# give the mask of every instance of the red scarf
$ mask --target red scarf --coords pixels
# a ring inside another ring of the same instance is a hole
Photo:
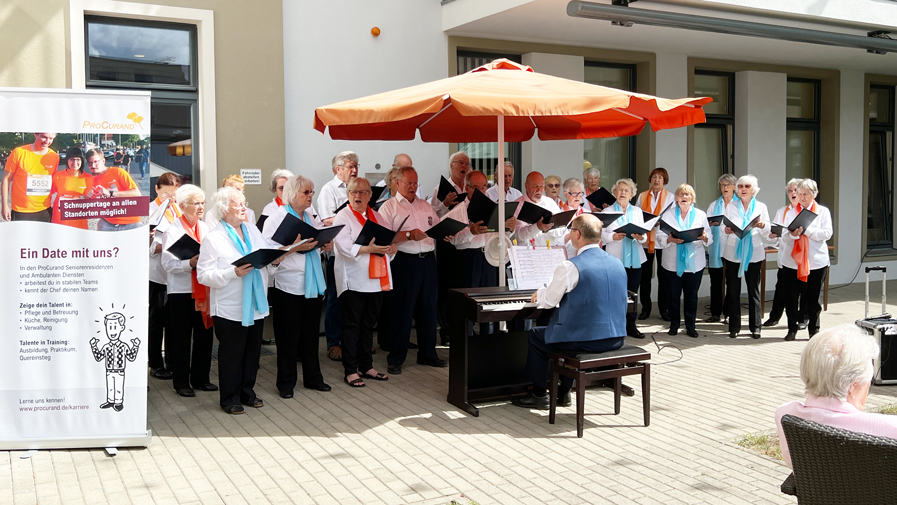
[[[798,272],[798,279],[803,282],[807,282],[810,270],[809,261],[809,239],[804,231],[795,242],[791,254],[791,256],[796,263]],[[802,211],[800,204],[797,204],[795,210],[795,218]],[[816,203],[814,200],[809,209],[812,213],[816,211]]]
[[[570,206],[565,202],[561,202],[560,205],[561,210],[564,211],[574,210],[574,208]],[[581,206],[580,206],[575,209],[578,211],[574,214],[574,218],[577,216],[581,215],[584,211],[583,207]]]
[[[369,262],[369,278],[374,279],[380,279],[381,291],[389,291],[390,287],[387,258],[384,256],[379,256],[371,254]],[[365,217],[350,206],[348,206],[360,224],[364,225],[366,221]],[[369,205],[366,214],[371,221],[377,223],[376,217]]]
[[[164,216],[170,225],[172,223],[180,217],[181,217],[182,213],[179,208],[178,205],[172,202],[165,211]],[[163,205],[163,201],[158,197],[153,201],[159,206]]]
[[[192,297],[195,301],[195,310],[202,312],[204,326],[207,330],[212,327],[213,323],[210,313],[209,294],[209,288],[199,283],[196,268],[191,271],[192,289]],[[201,243],[202,239],[201,231],[198,219],[195,225],[191,226],[185,217],[181,214],[180,218],[181,224],[187,234],[199,243]]]
[[[275,201],[279,207],[284,205],[284,204],[281,198],[276,196],[275,197]]]
[[[666,199],[665,196],[666,190],[661,189],[656,205],[652,211],[650,203],[651,201],[651,190],[645,191],[643,194],[643,198],[641,205],[642,210],[652,213],[656,216],[660,214],[663,204]],[[648,247],[648,253],[654,253],[655,248],[656,230],[652,228],[648,235],[647,241]]]

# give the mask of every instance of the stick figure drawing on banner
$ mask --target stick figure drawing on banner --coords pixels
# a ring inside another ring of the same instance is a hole
[[[137,337],[131,340],[133,347],[120,340],[120,336],[125,329],[126,319],[121,312],[111,312],[104,317],[105,333],[110,341],[101,348],[96,347],[99,341],[97,337],[91,337],[90,344],[95,360],[99,362],[105,358],[107,397],[105,402],[98,407],[104,409],[112,407],[116,411],[124,410],[123,403],[126,361],[134,362],[137,357],[140,341]]]

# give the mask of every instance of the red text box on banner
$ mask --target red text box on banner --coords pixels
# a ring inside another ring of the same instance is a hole
[[[142,217],[148,215],[150,197],[146,196],[138,197],[120,197],[95,199],[61,200],[59,206],[61,220],[127,217]]]

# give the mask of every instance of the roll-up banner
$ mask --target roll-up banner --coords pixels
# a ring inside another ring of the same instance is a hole
[[[14,220],[0,223],[0,285],[5,293],[0,305],[0,450],[148,446],[151,437],[147,427],[147,381],[148,251],[150,230],[146,223],[148,199],[124,168],[109,155],[116,150],[126,153],[150,142],[150,96],[149,92],[0,88],[0,158],[10,183],[8,203],[3,208]],[[108,163],[82,166],[80,174],[65,152],[68,147],[97,148]],[[33,222],[23,218],[52,215],[52,222]]]

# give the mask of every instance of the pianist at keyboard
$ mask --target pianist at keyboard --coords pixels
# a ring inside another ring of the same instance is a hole
[[[583,214],[573,219],[570,239],[579,254],[558,266],[550,283],[533,294],[533,301],[546,308],[559,304],[548,325],[530,330],[526,369],[527,379],[533,383],[532,392],[512,400],[515,405],[527,408],[547,409],[549,405],[547,386],[550,353],[557,350],[567,350],[585,352],[603,352],[618,349],[623,345],[626,333],[626,315],[628,299],[626,273],[621,261],[600,249],[602,221],[590,214]],[[573,379],[562,377],[558,393],[560,405],[570,405],[569,395]]]

